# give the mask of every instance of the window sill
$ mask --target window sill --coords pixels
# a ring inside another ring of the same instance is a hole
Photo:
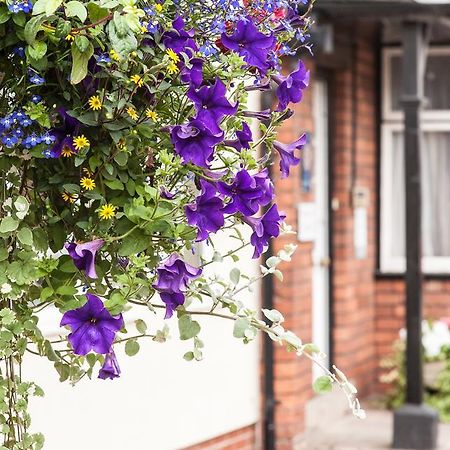
[[[375,278],[382,280],[405,280],[405,273],[399,272],[384,272],[379,269],[375,271]],[[425,281],[432,280],[450,280],[450,272],[445,273],[424,273],[423,276]]]

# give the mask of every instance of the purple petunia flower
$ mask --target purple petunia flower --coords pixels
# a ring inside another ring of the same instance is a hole
[[[54,138],[54,144],[50,150],[50,154],[52,158],[58,158],[61,156],[63,149],[68,150],[74,153],[78,153],[77,152],[73,144],[73,136],[77,134],[81,127],[81,123],[76,119],[68,115],[65,108],[62,107],[57,110],[62,119],[62,124],[60,127],[51,130],[51,134]]]
[[[222,81],[218,78],[216,78],[215,83],[209,86],[203,86],[198,89],[191,87],[187,93],[187,97],[194,103],[197,114],[197,118],[203,122],[209,129],[216,132],[220,132],[218,124],[221,119],[227,115],[234,115],[237,110],[237,105],[232,106],[226,97],[226,87]]]
[[[185,298],[184,293],[187,289],[188,283],[202,274],[202,270],[194,267],[186,263],[176,254],[172,254],[162,265],[157,268],[157,281],[152,285],[160,294],[161,299],[166,305],[166,310],[165,319],[170,318],[176,308],[184,303]]]
[[[214,147],[223,140],[223,132],[219,130],[211,131],[201,120],[193,119],[187,124],[174,126],[171,131],[171,139],[177,154],[181,156],[184,163],[192,163],[198,166],[204,167],[208,167],[213,157]]]
[[[290,144],[284,144],[278,141],[273,141],[273,148],[279,152],[280,156],[280,169],[282,174],[281,178],[288,178],[290,171],[290,167],[298,165],[300,161],[300,158],[295,157],[294,153],[296,149],[302,149],[307,141],[307,137],[304,133],[299,139],[294,142]]]
[[[116,334],[124,325],[122,314],[113,317],[104,306],[103,302],[97,296],[90,294],[86,294],[87,302],[80,308],[68,311],[63,315],[60,326],[69,326],[72,332],[69,334],[68,339],[73,348],[74,353],[78,355],[85,355],[92,350],[99,354],[107,354],[111,352],[111,348]]]
[[[218,231],[224,224],[223,202],[216,194],[216,188],[211,184],[201,179],[201,193],[196,199],[195,204],[187,205],[185,210],[187,218],[189,224],[197,227],[198,231],[197,240],[200,241],[207,239],[210,233]]]
[[[297,69],[288,76],[286,77],[281,77],[277,76],[272,78],[279,83],[276,93],[279,102],[276,111],[281,111],[287,108],[287,107],[290,102],[297,103],[301,101],[303,94],[303,90],[308,86],[310,73],[306,68],[303,62],[300,59]]]
[[[250,149],[250,144],[253,140],[252,132],[249,126],[246,122],[242,122],[242,130],[236,131],[236,139],[232,140],[228,140],[224,142],[225,145],[230,146],[234,148],[238,151],[245,149]]]
[[[84,270],[87,276],[92,279],[97,278],[95,267],[95,259],[96,253],[103,245],[105,241],[99,239],[88,242],[79,244],[75,243],[66,243],[65,246],[76,267],[80,270]]]
[[[223,182],[218,182],[218,189],[221,194],[228,196],[232,200],[223,208],[223,212],[231,214],[239,211],[245,216],[252,216],[258,211],[259,207],[267,204],[272,200],[272,196],[265,190],[270,188],[270,184],[265,184],[264,177],[267,178],[267,172],[261,175],[257,178],[251,175],[244,169],[243,169],[236,174],[235,179],[232,184],[227,184]]]
[[[249,16],[247,18],[239,20],[233,34],[222,33],[221,38],[222,44],[228,49],[237,52],[244,60],[249,65],[258,68],[262,73],[266,73],[270,66],[267,60],[269,53],[275,46],[276,40],[272,32],[269,36],[260,32]]]
[[[269,120],[271,117],[272,113],[270,109],[265,109],[267,110],[259,111],[243,111],[242,113],[244,117],[253,118],[263,121],[265,120]]]
[[[121,371],[115,354],[113,350],[106,355],[104,362],[98,374],[98,378],[105,380],[106,379],[112,379],[120,377]]]
[[[253,230],[250,241],[254,248],[253,258],[258,258],[265,250],[269,243],[270,238],[279,236],[280,226],[285,217],[284,213],[279,213],[276,204],[273,204],[267,212],[260,218],[248,218],[245,220],[249,223]]]
[[[157,282],[153,284],[153,287],[160,292],[182,292],[187,290],[187,286],[191,279],[198,277],[201,274],[202,270],[194,267],[186,263],[180,258],[178,254],[174,253],[160,266],[157,269],[158,278]]]
[[[178,54],[182,52],[188,53],[191,55],[198,50],[198,48],[193,38],[194,36],[194,30],[187,31],[184,29],[185,23],[182,17],[178,16],[172,23],[173,29],[164,33],[163,38],[163,43],[165,47],[171,49]]]
[[[202,84],[203,80],[203,70],[204,60],[197,58],[192,58],[189,62],[190,68],[183,64],[180,74],[180,78],[183,83],[188,83],[195,88],[198,88]]]
[[[164,302],[166,306],[165,319],[171,318],[173,314],[177,307],[183,305],[185,301],[185,297],[184,293],[172,292],[164,292],[160,294],[160,299]]]

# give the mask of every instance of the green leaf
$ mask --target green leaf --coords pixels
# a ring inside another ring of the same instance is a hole
[[[180,340],[187,340],[192,338],[198,335],[201,329],[199,323],[191,319],[190,315],[185,314],[179,318],[178,323],[179,330],[180,334]]]
[[[71,30],[71,23],[68,21],[61,20],[56,24],[55,36],[59,38],[66,38],[69,34]]]
[[[186,352],[183,357],[186,361],[192,361],[194,358],[194,353],[191,351],[187,352]]]
[[[72,59],[72,69],[71,73],[70,80],[72,84],[78,84],[86,77],[88,69],[88,62],[94,52],[93,44],[89,42],[89,46],[85,52],[81,52],[76,45],[71,45]]]
[[[26,24],[24,30],[24,37],[28,44],[32,44],[35,40],[37,34],[42,24],[45,20],[45,16],[41,15],[40,16],[32,17]]]
[[[233,284],[236,285],[239,283],[240,277],[240,270],[237,268],[233,268],[230,272],[230,279]]]
[[[87,11],[86,7],[80,2],[75,0],[76,1],[70,1],[65,5],[66,15],[69,17],[78,17],[82,23],[84,23],[87,17],[88,12]]]
[[[28,212],[30,206],[28,200],[23,196],[18,196],[14,203],[14,206],[16,210],[16,216],[22,221]]]
[[[27,47],[28,54],[29,54],[31,58],[36,59],[40,59],[44,57],[47,51],[47,45],[45,42],[41,41],[35,41],[35,42]]]
[[[75,287],[71,286],[64,285],[57,288],[56,293],[60,295],[69,296],[73,295],[77,293],[77,289]]]
[[[112,315],[116,315],[121,313],[123,310],[126,303],[126,300],[123,295],[119,292],[114,292],[104,303],[104,304],[107,309]]]
[[[113,190],[123,190],[124,188],[124,186],[122,182],[118,180],[104,180],[104,184]]]
[[[40,299],[43,301],[47,300],[49,298],[54,294],[54,289],[49,286],[48,286],[41,290]]]
[[[44,348],[45,354],[50,361],[55,362],[59,361],[59,359],[54,350],[51,344],[47,339],[44,343]]]
[[[3,218],[0,223],[0,233],[9,233],[16,230],[19,226],[19,222],[11,216],[6,216],[8,217]]]
[[[140,230],[136,230],[126,237],[123,241],[120,247],[118,252],[119,256],[126,256],[135,255],[147,249],[151,245],[151,241],[150,237],[144,234]]]
[[[29,228],[25,227],[23,227],[18,231],[17,236],[17,237],[22,244],[30,246],[33,244],[33,236],[32,232]]]
[[[91,21],[92,22],[96,22],[102,19],[108,15],[108,9],[104,8],[103,8],[92,2],[90,2],[87,6],[87,8],[89,12],[89,17]]]
[[[144,320],[139,319],[137,321],[136,319],[135,325],[138,332],[142,334],[145,334],[147,330],[147,325]]]
[[[245,317],[239,317],[235,322],[233,332],[233,337],[241,339],[245,337],[245,333],[246,331],[250,326],[251,325],[249,319]]]
[[[316,379],[313,384],[313,388],[314,392],[322,394],[328,392],[332,390],[332,379],[327,374]]]
[[[76,46],[81,53],[84,53],[88,48],[90,43],[89,39],[86,36],[78,35],[75,37],[75,41],[74,41]]]
[[[6,5],[0,5],[0,24],[2,24],[8,21],[11,15]]]
[[[140,346],[138,342],[136,340],[132,339],[133,340],[128,340],[125,345],[125,353],[129,356],[133,356],[137,354],[139,352]]]

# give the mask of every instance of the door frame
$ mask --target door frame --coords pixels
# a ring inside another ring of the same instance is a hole
[[[321,131],[324,135],[320,143],[323,154],[320,169],[316,163],[320,161],[315,157],[314,170],[320,170],[327,183],[326,192],[323,192],[323,209],[326,215],[327,226],[326,233],[323,237],[327,242],[324,243],[327,255],[330,261],[325,270],[327,270],[327,287],[325,313],[327,322],[324,328],[323,335],[328,348],[326,349],[327,359],[326,363],[330,369],[333,363],[333,331],[334,327],[333,306],[333,241],[332,233],[333,229],[332,221],[333,217],[332,204],[333,185],[332,174],[333,163],[332,159],[331,138],[331,111],[332,87],[329,74],[326,72],[319,71],[316,75],[315,79],[317,84],[323,84],[320,88],[313,89],[313,117],[315,121],[319,120],[316,110],[317,106],[321,104],[326,114],[326,118],[322,124],[323,130]],[[316,326],[314,322],[314,292],[312,292],[312,334],[314,343],[314,332]],[[317,99],[316,95],[322,95],[324,100]],[[313,272],[317,263],[313,261]],[[318,192],[315,188],[315,196]],[[313,371],[313,377],[317,376]],[[317,197],[315,197],[315,202],[317,201]]]

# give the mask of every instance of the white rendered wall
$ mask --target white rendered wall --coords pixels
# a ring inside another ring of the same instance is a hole
[[[171,325],[173,339],[164,344],[142,341],[141,350],[135,357],[129,358],[121,351],[116,351],[122,371],[121,379],[112,380],[84,380],[74,387],[58,381],[58,376],[51,363],[32,356],[26,361],[23,378],[36,381],[46,392],[46,398],[32,401],[33,430],[42,432],[46,437],[45,450],[92,450],[176,450],[257,422],[259,415],[259,353],[257,341],[246,345],[232,337],[232,322],[210,317],[195,318],[202,324],[201,338],[205,343],[204,360],[200,362],[187,362],[182,359],[184,353],[192,349],[192,341],[182,342],[177,339],[178,334],[176,318],[165,322]],[[243,251],[239,265],[242,271],[255,273],[258,267],[256,262],[250,263],[252,250]],[[225,277],[234,265],[231,258],[220,264],[216,264],[214,270]],[[242,300],[255,307],[259,301],[259,290],[257,286],[253,293],[243,293]],[[224,250],[239,247],[238,242],[222,236],[215,239]],[[151,332],[161,328],[162,322],[150,314],[146,318]],[[60,318],[58,314],[54,319],[57,325]]]

